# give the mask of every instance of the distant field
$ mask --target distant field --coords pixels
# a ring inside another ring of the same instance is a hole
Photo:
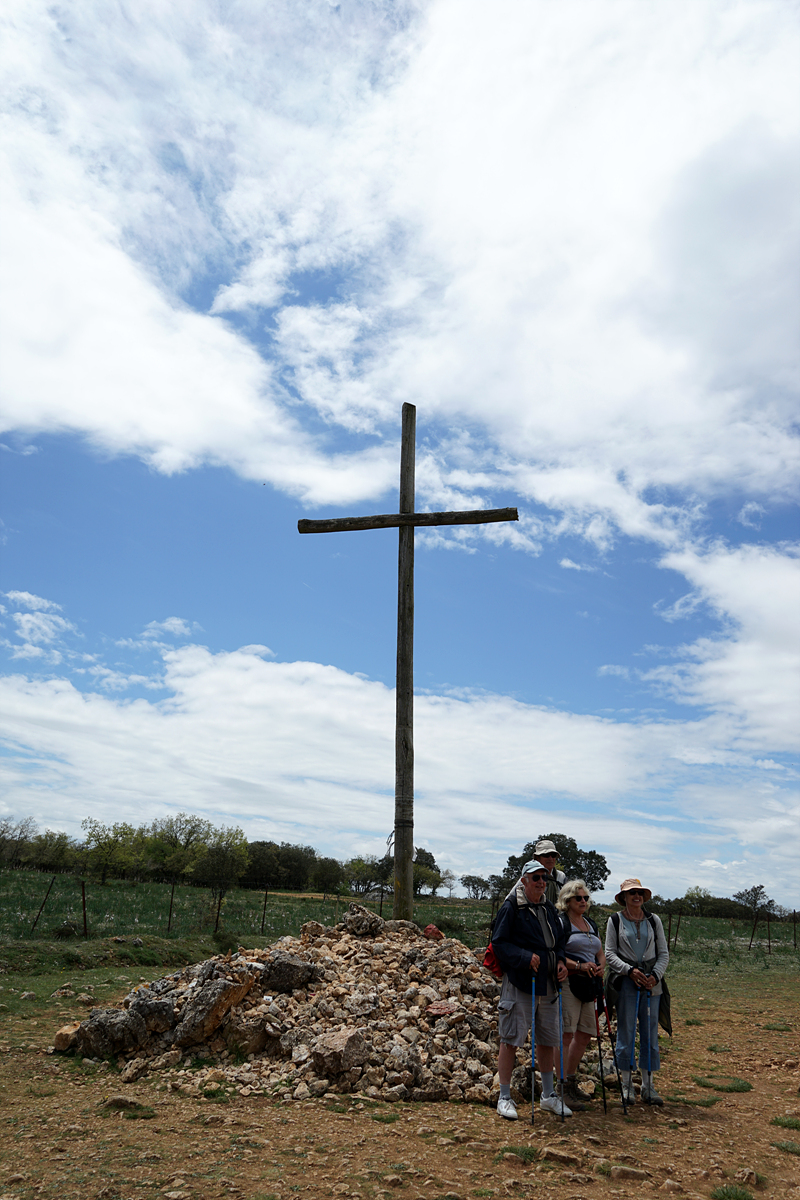
[[[303,924],[311,919],[330,925],[340,919],[351,898],[325,898],[317,894],[270,892],[264,907],[264,893],[236,888],[223,901],[219,935],[213,936],[217,909],[207,890],[182,885],[175,888],[171,931],[167,934],[171,885],[112,881],[103,886],[95,882],[86,883],[86,903],[89,944],[84,943],[81,881],[70,875],[57,876],[33,936],[30,930],[52,878],[32,871],[0,871],[0,947],[6,947],[3,957],[13,963],[19,953],[52,959],[85,957],[80,947],[115,937],[142,937],[145,947],[124,952],[139,962],[185,961],[241,943],[252,946],[271,944],[284,935],[298,935]],[[703,969],[703,973],[774,969],[791,972],[800,971],[800,956],[793,944],[794,930],[792,922],[771,922],[771,953],[767,947],[765,923],[760,923],[752,950],[747,950],[753,926],[749,921],[683,917],[669,974]],[[420,925],[434,924],[471,946],[486,945],[491,908],[487,902],[425,898],[414,906],[414,920]],[[598,908],[594,913],[602,932],[608,914]],[[383,916],[391,917],[391,897],[384,899]],[[70,924],[76,932],[62,941],[59,937]],[[378,902],[369,901],[367,907],[378,912]],[[672,919],[673,941],[678,920]]]

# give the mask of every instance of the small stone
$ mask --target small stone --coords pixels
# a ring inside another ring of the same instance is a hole
[[[103,1107],[123,1111],[130,1111],[139,1110],[144,1107],[141,1103],[123,1095],[114,1095],[107,1098],[103,1103]]]
[[[545,1146],[542,1151],[541,1158],[553,1161],[565,1166],[577,1167],[580,1163],[580,1159],[575,1155],[554,1146]]]
[[[509,1151],[503,1153],[503,1161],[511,1165],[523,1165],[524,1161],[518,1154]]]
[[[667,1179],[661,1186],[659,1189],[666,1192],[679,1193],[683,1191],[682,1185],[677,1180]]]
[[[20,994],[20,1000],[36,1000],[36,994],[31,991],[26,991]]]
[[[54,1036],[54,1050],[62,1053],[74,1048],[77,1044],[77,1032],[80,1026],[80,1022],[74,1022],[61,1027]]]
[[[627,1166],[612,1166],[610,1174],[612,1179],[617,1180],[624,1179],[647,1180],[649,1177],[648,1172],[635,1168]]]
[[[149,1060],[142,1058],[138,1058],[130,1061],[120,1073],[119,1080],[123,1083],[130,1083],[135,1082],[149,1072]]]
[[[757,1175],[754,1169],[750,1167],[745,1167],[736,1172],[734,1177],[737,1182],[753,1186],[757,1185]]]

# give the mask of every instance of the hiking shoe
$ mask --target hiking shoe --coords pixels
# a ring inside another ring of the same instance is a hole
[[[626,1103],[627,1104],[631,1105],[635,1104],[636,1097],[633,1083],[625,1084],[623,1081],[622,1088],[622,1096]]]
[[[563,1083],[563,1091],[559,1085],[557,1091],[569,1105],[572,1110],[577,1112],[588,1111],[588,1105],[584,1102],[585,1098],[578,1088],[577,1083],[574,1077],[567,1077]]]
[[[641,1091],[641,1101],[646,1104],[649,1104],[653,1106],[663,1106],[663,1100],[652,1085],[649,1087],[643,1087]]]
[[[557,1116],[572,1117],[572,1110],[568,1108],[561,1098],[555,1094],[550,1096],[542,1098],[540,1102],[540,1111],[552,1113]]]
[[[509,1120],[518,1120],[518,1115],[516,1107],[512,1099],[502,1097],[498,1100],[497,1107],[497,1112],[500,1116]]]

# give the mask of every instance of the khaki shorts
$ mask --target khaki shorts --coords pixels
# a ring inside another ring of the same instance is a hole
[[[562,988],[562,1000],[563,1030],[565,1034],[579,1031],[594,1037],[596,1033],[596,1027],[594,1002],[581,1002],[570,990],[568,981],[565,981]]]
[[[499,1003],[498,1033],[500,1042],[517,1047],[523,1046],[531,1030],[532,993],[516,988],[504,974]],[[548,994],[536,996],[536,1022],[535,1037],[537,1045],[555,1047],[559,1046],[558,1012],[557,996],[548,982]]]

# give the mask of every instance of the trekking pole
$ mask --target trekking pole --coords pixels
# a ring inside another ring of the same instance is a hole
[[[564,1069],[563,1046],[563,1025],[562,994],[561,985],[559,981],[557,984],[558,1000],[559,1032],[560,1077],[560,1111],[562,1124],[565,1120],[564,1111]]]
[[[534,1126],[535,1104],[535,1027],[536,1005],[536,973],[532,974],[532,1009],[531,1032],[531,1125]]]
[[[617,1057],[616,1042],[612,1030],[610,1017],[607,1002],[603,992],[602,997],[604,1014],[616,1072],[618,1084],[620,1091],[624,1114],[627,1118],[628,1112],[627,1103],[623,1086],[620,1069]]]
[[[604,1078],[603,1059],[599,1019],[598,1004],[598,995],[596,994],[594,1000],[594,1006],[597,1036],[599,1063],[599,1070],[603,1100],[604,1114],[607,1114],[607,1102]]]
[[[651,992],[648,988],[647,992],[646,1015],[647,1049],[648,1096],[648,1104],[650,1092],[652,1088],[651,1071]]]

